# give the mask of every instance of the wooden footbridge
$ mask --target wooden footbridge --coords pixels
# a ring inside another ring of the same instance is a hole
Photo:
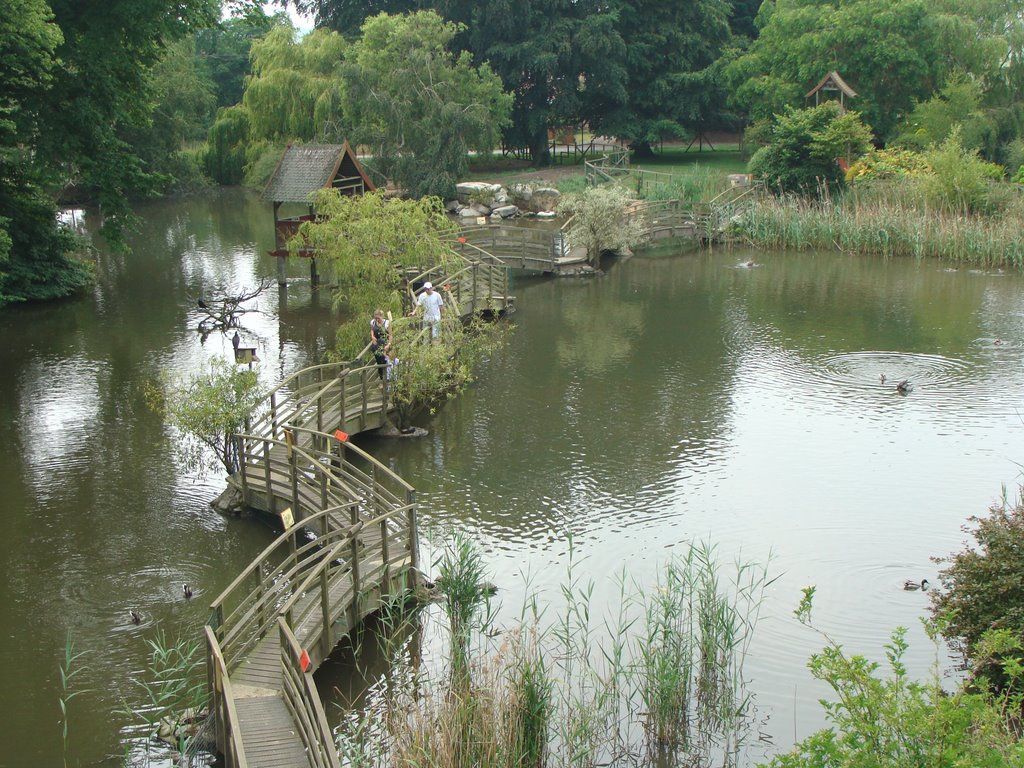
[[[294,373],[269,392],[248,421],[244,433],[235,435],[240,468],[228,481],[247,507],[277,516],[285,530],[211,603],[211,617],[205,629],[208,679],[217,744],[228,768],[340,768],[337,750],[312,675],[341,638],[388,601],[406,598],[418,580],[418,539],[415,491],[403,479],[347,439],[350,435],[384,426],[389,412],[388,384],[367,349],[354,361],[313,366]],[[480,256],[447,271],[430,270],[409,277],[410,287],[429,279],[445,287],[446,299],[459,315],[505,311],[513,302],[508,293],[508,268]]]

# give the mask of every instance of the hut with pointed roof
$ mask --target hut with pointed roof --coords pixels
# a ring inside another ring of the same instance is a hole
[[[815,107],[824,102],[837,101],[843,114],[847,108],[846,101],[858,95],[843,79],[836,71],[830,71],[820,82],[805,95],[805,101],[809,101],[813,96]]]
[[[321,189],[334,189],[345,195],[358,195],[375,190],[375,186],[359,162],[347,141],[342,144],[326,144],[288,145],[263,191],[261,199],[273,204],[275,249],[269,253],[278,258],[278,284],[286,285],[286,260],[288,256],[287,243],[297,232],[302,222],[314,220],[316,216],[311,200],[313,193]],[[283,204],[305,204],[308,208],[305,214],[281,217],[280,212]],[[297,255],[311,259],[311,279],[316,286],[316,256],[312,249],[299,248]]]

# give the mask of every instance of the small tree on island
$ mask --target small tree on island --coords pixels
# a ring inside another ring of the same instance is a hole
[[[604,252],[616,252],[636,246],[644,239],[643,221],[638,217],[630,214],[629,208],[636,203],[622,187],[608,185],[586,189],[580,193],[568,193],[558,203],[558,214],[574,218],[569,229],[573,245],[586,247],[588,259],[592,264],[596,264]]]
[[[160,384],[152,384],[147,388],[146,397],[151,407],[183,436],[176,444],[177,454],[185,470],[191,473],[197,473],[222,467],[229,475],[239,470],[239,459],[233,435],[243,429],[246,419],[252,415],[261,395],[257,374],[252,371],[236,368],[233,364],[214,358],[208,371],[194,375],[182,382],[165,381]]]

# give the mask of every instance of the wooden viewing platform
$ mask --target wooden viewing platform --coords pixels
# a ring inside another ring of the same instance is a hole
[[[340,768],[338,753],[312,675],[343,636],[388,601],[405,599],[418,583],[418,539],[415,492],[403,479],[347,439],[349,435],[384,426],[389,412],[388,383],[366,348],[356,360],[312,366],[289,375],[257,405],[242,434],[236,434],[240,468],[228,481],[247,507],[277,516],[285,530],[211,603],[211,617],[205,629],[210,709],[216,723],[216,741],[227,768]],[[431,279],[441,287],[453,312],[463,317],[484,312],[501,313],[510,307],[508,269],[481,250],[448,271],[434,269],[407,276],[411,301],[414,286]]]

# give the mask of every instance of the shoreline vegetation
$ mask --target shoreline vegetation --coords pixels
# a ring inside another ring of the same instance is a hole
[[[784,250],[833,250],[867,256],[933,258],[977,266],[1024,268],[1024,204],[1019,203],[998,214],[949,213],[934,209],[916,207],[903,201],[850,192],[842,196],[817,199],[788,195],[768,196],[753,202],[730,222],[726,235],[757,248]],[[900,191],[894,187],[890,192],[894,199]]]

